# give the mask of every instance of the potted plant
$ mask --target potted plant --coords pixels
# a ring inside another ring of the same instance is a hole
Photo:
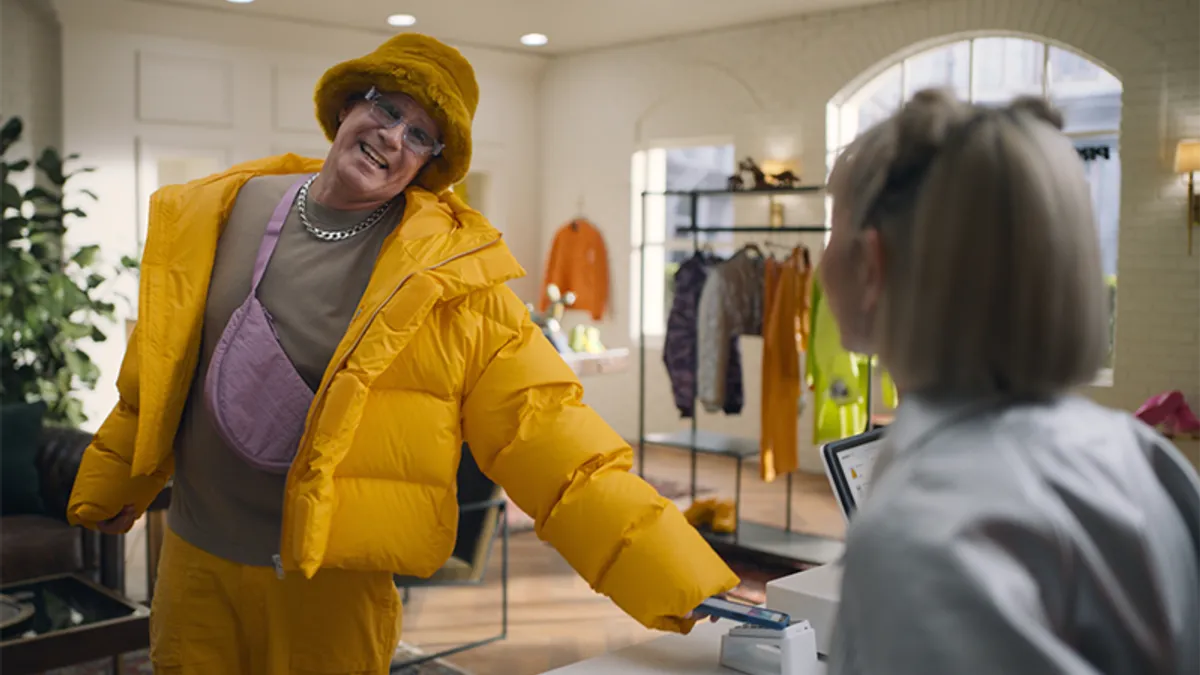
[[[25,158],[11,159],[8,152],[21,137],[23,124],[19,118],[9,118],[0,129],[0,213],[2,217],[0,256],[0,404],[43,403],[46,421],[76,426],[86,420],[77,391],[94,387],[100,371],[82,347],[86,341],[100,342],[107,339],[101,322],[115,319],[108,284],[137,263],[125,256],[118,265],[105,265],[97,245],[70,246],[65,237],[68,226],[76,226],[88,215],[76,205],[80,196],[95,200],[97,195],[87,190],[70,191],[68,187],[73,178],[92,169],[78,168],[68,171],[66,166],[78,158],[75,154],[62,158],[54,148],[45,148],[34,163]],[[35,174],[34,186],[21,190],[13,179],[33,167]]]

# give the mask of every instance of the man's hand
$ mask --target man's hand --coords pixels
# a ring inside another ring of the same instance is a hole
[[[693,610],[684,618],[691,620],[700,621],[707,619],[712,622],[716,622],[719,621],[719,617],[710,615],[700,610]]]
[[[118,514],[107,520],[101,522],[97,524],[97,529],[103,533],[113,535],[122,534],[128,531],[132,526],[136,518],[133,505],[127,503]]]

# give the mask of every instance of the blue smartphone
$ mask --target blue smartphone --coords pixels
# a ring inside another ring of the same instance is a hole
[[[710,615],[760,627],[778,630],[783,630],[789,627],[791,623],[789,615],[785,613],[758,607],[717,597],[711,597],[701,603],[697,611]]]

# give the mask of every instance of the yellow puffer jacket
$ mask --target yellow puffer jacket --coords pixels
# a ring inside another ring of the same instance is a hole
[[[386,240],[356,314],[317,390],[298,453],[287,479],[281,553],[284,568],[312,576],[321,566],[425,576],[433,574],[451,555],[457,527],[456,472],[464,439],[484,473],[504,488],[520,508],[534,517],[538,536],[553,545],[590,585],[647,627],[687,631],[693,622],[680,619],[707,597],[733,588],[739,581],[672,504],[630,471],[632,450],[593,410],[583,404],[580,382],[529,317],[525,306],[504,283],[524,273],[485,218],[448,193],[440,197],[412,186],[401,226]],[[150,231],[141,267],[139,318],[119,375],[120,400],[85,453],[69,504],[70,522],[93,527],[129,504],[142,513],[173,473],[173,438],[197,367],[204,305],[219,234],[241,186],[253,176],[319,171],[318,162],[289,155],[243,164],[216,176],[160,190],[151,200]]]

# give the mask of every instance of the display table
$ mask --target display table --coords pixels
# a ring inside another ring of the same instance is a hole
[[[719,664],[721,636],[737,625],[734,621],[722,620],[716,623],[705,622],[698,624],[689,635],[671,634],[584,661],[547,672],[553,675],[736,675],[736,671],[725,668]]]
[[[149,647],[149,608],[136,604],[102,587],[75,575],[62,575],[17,582],[0,588],[0,592],[32,610],[29,616],[0,631],[0,671],[7,675],[23,675],[36,673],[108,657],[114,661],[114,672],[120,672],[119,654]]]
[[[598,353],[570,352],[562,353],[563,360],[575,371],[576,375],[580,377],[621,372],[629,369],[629,349],[617,348]]]

